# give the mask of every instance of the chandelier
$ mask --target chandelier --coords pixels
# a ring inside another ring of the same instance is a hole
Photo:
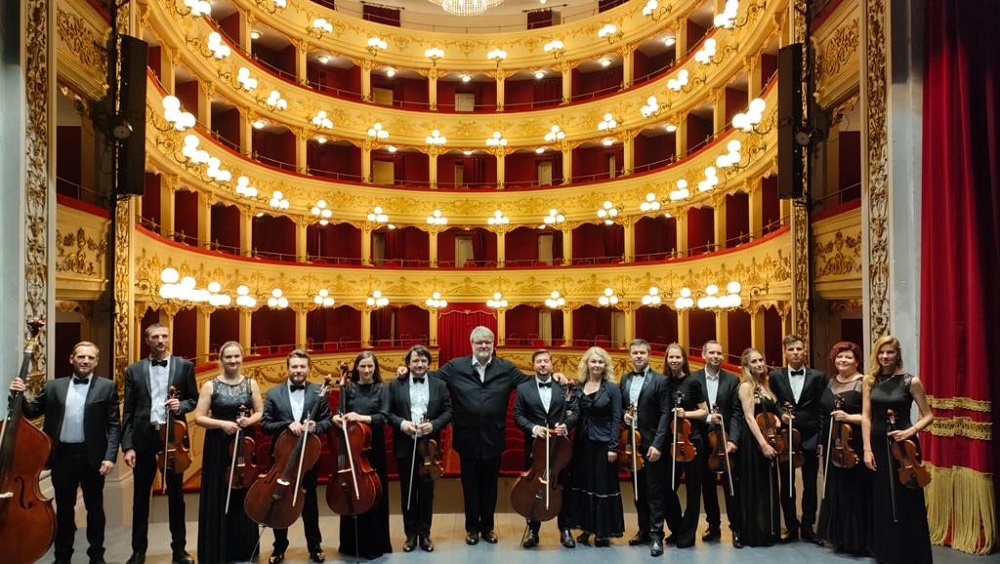
[[[450,14],[461,16],[474,16],[483,14],[488,10],[502,4],[504,0],[427,0],[432,3],[441,6],[444,11]]]

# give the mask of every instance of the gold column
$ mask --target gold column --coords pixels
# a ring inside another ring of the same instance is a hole
[[[307,347],[307,318],[309,310],[308,305],[306,304],[298,307],[293,307],[295,314],[295,339],[296,347],[305,350]]]
[[[198,231],[197,233],[198,245],[203,248],[211,248],[212,220],[212,206],[214,199],[213,194],[206,192],[200,192],[198,195]]]
[[[635,306],[631,303],[626,303],[621,307],[624,314],[625,322],[625,328],[624,343],[628,343],[636,338],[636,331]]]
[[[295,128],[293,131],[295,135],[295,145],[296,171],[301,174],[307,174],[308,170],[308,132],[301,128]]]
[[[724,351],[729,349],[728,336],[728,311],[721,309],[715,312],[716,339],[722,346]]]
[[[241,8],[237,8],[240,14],[239,23],[238,38],[237,38],[239,47],[246,53],[252,52],[252,43],[251,32],[253,24],[256,22],[256,18],[250,10]]]
[[[362,348],[369,348],[371,345],[371,316],[372,310],[367,307],[362,307],[361,334],[361,344]]]
[[[502,149],[497,150],[495,154],[497,162],[497,189],[503,189],[505,182],[505,156],[506,152]]]
[[[195,365],[207,362],[210,351],[210,325],[212,308],[203,305],[196,308],[196,332]],[[171,330],[171,336],[174,332]]]
[[[686,211],[683,211],[675,217],[676,237],[676,249],[678,256],[684,257],[688,251],[688,217]]]
[[[428,237],[429,245],[428,253],[429,259],[429,266],[432,268],[437,268],[438,264],[438,237],[439,229],[429,229],[429,239]]]
[[[367,223],[362,227],[361,242],[361,258],[363,266],[372,266],[372,248],[371,244],[372,232],[372,226]]]
[[[632,86],[634,79],[634,51],[637,45],[633,44],[629,44],[619,51],[623,59],[623,76],[622,89],[626,89]]]
[[[199,80],[197,92],[198,96],[197,121],[205,130],[211,130],[211,99],[215,90],[215,83]]]
[[[751,184],[748,195],[749,231],[751,238],[756,238],[762,235],[763,227],[763,186],[761,178],[747,179],[747,182]]]
[[[174,231],[175,217],[175,194],[178,180],[176,175],[161,174],[160,179],[160,209],[161,235],[169,238]],[[201,223],[199,216],[199,226]]]
[[[763,85],[763,77],[761,72],[760,53],[755,53],[747,56],[744,60],[744,67],[746,70],[748,79],[747,94],[747,103],[757,97],[762,95]]]
[[[726,87],[719,87],[712,92],[713,106],[713,133],[719,133],[725,130],[727,125],[726,112]]]
[[[239,109],[241,116],[239,126],[239,134],[240,150],[244,156],[248,156],[253,155],[253,128],[252,124],[256,117],[253,113],[243,109]]]
[[[714,226],[714,234],[715,250],[725,249],[727,245],[726,241],[727,229],[727,217],[726,200],[724,194],[712,200],[714,214],[713,218]]]
[[[160,82],[167,94],[174,94],[176,90],[175,65],[179,55],[177,48],[161,45],[160,52]]]
[[[765,320],[764,309],[757,307],[750,311],[751,325],[750,323],[751,335],[751,346],[759,351],[763,351],[765,347]],[[729,351],[732,353],[737,351]]]
[[[505,237],[507,230],[499,226],[495,231],[497,238],[497,267],[503,267],[505,263]]]
[[[307,241],[308,227],[311,223],[309,217],[301,216],[296,223],[296,261],[301,263],[308,261],[308,248]]]
[[[239,316],[239,341],[246,354],[250,354],[252,321],[252,310],[241,307],[238,308]]]
[[[561,73],[562,79],[562,103],[567,104],[571,102],[572,96],[572,66],[568,63],[564,62],[560,62],[557,66]]]
[[[306,84],[308,80],[307,60],[308,50],[308,44],[304,39],[296,38],[291,41],[295,48],[295,75],[299,84]]]
[[[372,155],[373,143],[368,139],[363,139],[361,147],[362,151],[361,156],[361,175],[363,183],[372,183]]]
[[[678,341],[679,344],[686,349],[690,348],[689,312],[690,310],[685,309],[677,311],[677,319]]]
[[[688,145],[687,135],[688,129],[687,125],[686,114],[677,115],[676,121],[675,142],[675,147],[676,157],[679,158],[686,156]]]
[[[563,144],[561,149],[562,155],[562,184],[568,184],[572,183],[573,169],[573,154],[572,147],[568,144]]]
[[[686,17],[679,17],[674,20],[673,28],[675,32],[675,53],[679,55],[674,58],[679,60],[689,49],[689,41],[687,27],[687,21]]]
[[[573,347],[573,310],[567,305],[567,307],[563,309],[563,329],[564,347]]]
[[[240,254],[243,256],[251,256],[253,249],[253,237],[252,232],[254,215],[253,210],[249,205],[243,205],[241,211],[240,240]]]
[[[506,75],[503,71],[498,71],[496,77],[496,111],[501,112],[504,110],[505,98],[505,85]]]
[[[495,310],[495,314],[497,318],[497,335],[496,333],[497,346],[501,347],[505,346],[506,334],[506,309],[500,308]]]
[[[562,239],[563,259],[562,265],[569,266],[572,264],[573,254],[573,230],[569,225],[561,229],[563,235]]]
[[[371,75],[375,65],[374,61],[366,59],[367,60],[362,61],[360,77],[361,81],[361,96],[364,101],[371,101],[372,97]]]
[[[635,261],[635,221],[629,217],[623,218],[622,223],[624,230],[624,263],[631,263]]]
[[[438,147],[430,147],[427,152],[428,156],[429,187],[432,189],[436,189],[438,184],[438,157],[441,151]]]
[[[435,309],[431,309],[429,316],[429,329],[428,342],[429,346],[434,347],[438,346],[438,334],[439,314],[439,310]]]
[[[634,170],[634,138],[638,131],[626,131],[623,137],[623,175],[631,175]]]
[[[436,110],[438,101],[437,90],[437,86],[438,72],[435,65],[428,73],[428,90],[429,110]]]

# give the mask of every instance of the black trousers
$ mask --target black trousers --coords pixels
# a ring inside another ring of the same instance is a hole
[[[796,505],[796,494],[794,485],[795,473],[789,484],[788,467],[787,461],[778,465],[778,472],[780,484],[780,501],[787,531],[796,531],[801,528],[812,529],[816,521],[817,503],[817,482],[819,461],[816,455],[816,450],[807,450],[803,449],[804,461],[801,469],[803,482],[802,516],[800,521],[797,517]]]
[[[303,473],[303,480],[302,484],[305,491],[302,514],[307,547],[310,552],[321,551],[322,537],[319,525],[319,517],[317,497],[317,476],[316,469],[314,468]],[[289,545],[287,529],[274,529],[273,554],[284,554]]]
[[[397,457],[397,464],[401,494],[400,500],[403,518],[404,532],[407,537],[414,536],[429,537],[432,523],[434,494],[434,481],[429,479],[422,479],[418,474],[414,475],[412,492],[410,488],[410,471],[413,458],[409,457]],[[409,496],[409,509],[407,508],[408,502]]]
[[[664,492],[667,485],[663,473],[664,461],[669,459],[663,456],[656,462],[650,462],[643,456],[645,463],[637,475],[638,489],[638,499],[636,503],[636,507],[638,522],[638,529],[640,534],[648,533],[654,536],[663,537],[664,515]]]
[[[721,515],[718,497],[718,488],[715,477],[717,474],[708,468],[708,449],[704,449],[703,455],[699,457],[702,467],[702,473],[701,489],[707,522],[710,527],[717,528],[721,527]],[[730,530],[740,532],[739,519],[739,509],[737,496],[738,490],[736,486],[736,472],[732,472],[734,486],[732,495],[729,488],[729,479],[725,473],[719,474],[722,478],[722,488],[724,493],[728,520]],[[736,459],[737,453],[730,453],[729,457],[731,470],[736,471]]]
[[[56,533],[54,543],[54,554],[56,559],[69,561],[74,551],[73,546],[76,529],[75,520],[75,508],[78,488],[82,488],[87,515],[87,535],[89,546],[87,553],[90,559],[99,561],[104,559],[105,520],[103,492],[105,477],[100,475],[98,471],[89,465],[85,444],[72,444],[60,443],[57,448],[57,455],[53,462],[51,476],[56,500]]]
[[[682,546],[693,544],[700,512],[702,471],[699,458],[689,463],[677,462],[676,467],[676,481],[671,482],[674,473],[670,459],[668,457],[663,464],[663,482],[668,485],[664,492],[664,518],[676,544]],[[682,473],[684,478],[686,493],[686,505],[682,512],[677,493]],[[696,448],[702,450],[700,443]]]
[[[138,438],[155,450],[145,452],[137,450],[134,472],[133,522],[131,543],[133,552],[139,554],[145,554],[148,547],[148,524],[151,490],[157,470],[156,453],[163,447],[162,442],[157,434],[150,433],[147,437]],[[168,470],[166,475],[169,521],[169,527],[171,534],[171,550],[176,555],[184,554],[186,548],[185,504],[183,493],[183,475]]]
[[[501,457],[483,459],[461,456],[461,479],[463,491],[465,519],[465,528],[467,532],[486,533],[495,529],[495,514],[499,473]]]

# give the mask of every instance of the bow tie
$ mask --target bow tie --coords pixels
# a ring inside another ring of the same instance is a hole
[[[305,385],[303,384],[292,384],[290,387],[291,392],[299,391],[303,391],[305,389]]]
[[[801,369],[797,370],[791,370],[790,373],[791,376],[804,376],[804,369]]]
[[[550,381],[544,382],[539,381],[538,383],[538,387],[541,388],[546,388],[550,389],[552,388],[552,384],[551,379]]]
[[[412,377],[412,382],[415,384],[421,384],[425,383],[426,379],[426,377],[422,377],[418,378],[416,377]]]
[[[156,366],[167,367],[168,365],[168,360],[164,359],[165,360],[151,360],[151,366]]]
[[[73,384],[82,384],[84,385],[89,384],[89,376],[84,378],[78,377],[73,377]]]

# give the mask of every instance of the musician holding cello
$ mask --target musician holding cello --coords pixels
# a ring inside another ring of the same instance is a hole
[[[872,555],[880,562],[891,564],[929,564],[932,560],[929,530],[923,489],[908,476],[902,481],[898,471],[901,465],[898,458],[909,458],[909,452],[915,453],[916,460],[908,460],[907,465],[920,464],[918,433],[932,424],[933,417],[924,388],[919,378],[904,371],[900,343],[894,336],[883,336],[874,342],[870,368],[864,380],[861,422],[865,465],[875,473],[872,479]],[[911,424],[910,414],[915,401],[920,418]]]
[[[726,503],[727,515],[735,549],[743,547],[740,535],[738,500],[734,480],[735,459],[742,426],[742,414],[737,395],[739,377],[720,366],[726,357],[722,346],[717,340],[709,340],[702,346],[702,355],[705,362],[705,367],[692,373],[692,378],[698,381],[705,390],[707,404],[710,412],[706,418],[708,441],[700,457],[703,476],[701,491],[708,527],[701,539],[704,543],[721,539],[721,513],[718,498],[718,487],[714,478],[715,474],[723,475],[722,486]],[[722,453],[722,458],[711,465],[712,451],[710,447],[713,442]]]
[[[405,539],[403,552],[412,552],[418,544],[423,551],[432,552],[434,547],[430,534],[432,524],[434,491],[434,474],[441,471],[427,466],[441,464],[430,451],[432,446],[440,449],[440,431],[452,421],[451,399],[446,383],[426,376],[432,359],[430,351],[424,345],[415,345],[407,352],[404,361],[409,371],[409,378],[395,380],[389,384],[390,407],[388,417],[394,433],[394,453],[397,458]]]
[[[285,360],[288,373],[286,382],[273,387],[266,393],[261,421],[263,432],[275,438],[271,443],[272,463],[277,437],[287,430],[296,437],[308,432],[321,437],[332,425],[332,414],[326,397],[320,395],[320,386],[307,381],[311,359],[307,352],[297,349],[290,352]],[[306,469],[302,475],[302,483],[306,493],[302,512],[307,548],[312,562],[325,562],[325,555],[322,550],[322,537],[320,529],[317,495],[317,471],[314,467]],[[279,564],[284,561],[286,550],[289,544],[287,529],[275,527],[273,550],[268,564]],[[315,419],[305,421],[318,403]]]
[[[569,429],[576,423],[577,413],[576,399],[568,387],[552,382],[552,362],[550,353],[542,348],[533,352],[532,363],[536,377],[519,385],[516,390],[514,405],[514,421],[525,434],[525,456],[527,468],[541,467],[538,479],[553,488],[558,484],[561,491],[565,478],[552,468],[551,453],[561,450],[572,455],[572,446],[568,439]],[[555,502],[550,499],[540,500],[534,491],[523,490],[525,495],[530,495],[534,504],[545,504],[545,509],[557,513],[562,545],[568,549],[576,546],[566,518],[567,504],[557,509],[550,505]],[[538,545],[540,521],[527,514],[527,531],[521,547],[530,548]],[[550,455],[536,459],[532,455],[537,452],[545,452],[545,445],[550,445]],[[534,448],[537,443],[541,449]]]
[[[148,544],[148,526],[151,491],[155,475],[159,470],[166,489],[171,537],[172,561],[179,564],[194,564],[194,560],[186,550],[185,502],[182,489],[184,469],[169,463],[165,469],[157,463],[158,457],[167,449],[175,448],[173,443],[178,440],[182,449],[186,447],[187,437],[173,437],[164,433],[171,418],[184,424],[186,414],[194,409],[199,394],[191,361],[169,354],[170,330],[165,324],[157,322],[145,328],[145,339],[150,351],[149,356],[127,367],[125,373],[122,424],[123,429],[121,444],[126,465],[133,469],[134,481],[132,516],[131,554],[127,564],[144,564]],[[177,393],[172,396],[169,391],[173,388]],[[168,437],[173,440],[163,442]]]

